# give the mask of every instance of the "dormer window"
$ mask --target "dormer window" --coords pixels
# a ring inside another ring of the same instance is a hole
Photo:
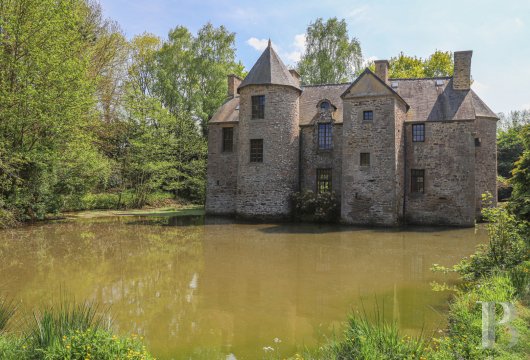
[[[327,101],[322,101],[320,104],[320,109],[323,111],[329,110],[331,108],[331,104]]]

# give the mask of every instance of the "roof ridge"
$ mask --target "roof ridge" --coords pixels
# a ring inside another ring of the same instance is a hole
[[[343,83],[331,83],[317,84],[313,84],[301,85],[301,87],[312,87],[329,86],[340,86],[349,85],[353,82],[345,82]]]
[[[390,78],[387,80],[392,81],[390,80],[394,81],[413,80],[429,80],[446,79],[450,79],[453,77],[451,76],[443,76],[439,77],[434,77],[416,78]]]

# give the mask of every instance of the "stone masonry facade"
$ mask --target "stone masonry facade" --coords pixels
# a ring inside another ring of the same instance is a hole
[[[391,226],[409,224],[471,226],[480,215],[483,193],[490,192],[496,201],[496,127],[497,117],[471,89],[471,51],[455,52],[455,72],[453,77],[421,79],[388,79],[388,61],[376,61],[376,73],[366,69],[353,83],[300,86],[297,72],[288,70],[270,44],[244,80],[230,74],[228,78],[228,99],[209,122],[206,210],[208,214],[233,215],[250,218],[287,218],[291,212],[291,199],[294,192],[308,190],[315,192],[332,191],[340,205],[340,221],[347,224]]]

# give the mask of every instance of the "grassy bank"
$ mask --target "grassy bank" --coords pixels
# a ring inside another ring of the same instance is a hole
[[[408,337],[398,331],[396,324],[386,323],[376,315],[373,321],[366,315],[351,315],[342,334],[317,348],[300,350],[292,359],[301,360],[320,360],[324,359],[349,360],[357,359],[376,360],[426,359],[443,360],[475,359],[479,360],[490,358],[510,360],[527,359],[530,352],[530,319],[529,294],[530,272],[529,245],[530,239],[529,224],[518,220],[503,208],[492,208],[485,211],[484,216],[488,222],[489,243],[478,248],[477,252],[450,269],[435,265],[433,271],[456,272],[461,277],[461,284],[455,291],[448,313],[448,326],[439,337],[429,337],[425,335],[415,338]],[[512,303],[516,316],[509,324],[495,325],[495,347],[486,349],[482,345],[482,308],[478,302],[497,302],[495,310],[497,322],[503,317],[501,302]],[[447,288],[437,284],[436,288]]]
[[[124,215],[151,215],[156,213],[166,217],[170,212],[195,211],[202,208],[202,206],[183,199],[176,199],[171,193],[159,192],[151,193],[147,195],[140,200],[137,194],[131,191],[123,191],[125,192],[97,193],[89,193],[82,196],[75,196],[65,197],[62,203],[55,212],[46,214],[36,218],[28,217],[18,213],[14,210],[10,211],[0,208],[0,229],[14,227],[25,223],[30,222],[60,218],[64,216],[85,217],[94,217]]]

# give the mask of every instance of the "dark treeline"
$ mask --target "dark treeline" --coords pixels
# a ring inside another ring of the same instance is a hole
[[[235,60],[235,34],[207,23],[194,35],[181,25],[170,31],[166,40],[145,33],[128,41],[116,23],[104,18],[99,3],[86,0],[0,0],[0,224],[7,225],[14,221],[41,218],[46,214],[68,209],[86,208],[87,194],[105,193],[114,195],[107,206],[143,206],[154,193],[162,193],[177,199],[199,201],[203,200],[207,149],[205,137],[207,121],[225,98],[227,90],[226,75],[232,72],[243,76],[243,66]]]

